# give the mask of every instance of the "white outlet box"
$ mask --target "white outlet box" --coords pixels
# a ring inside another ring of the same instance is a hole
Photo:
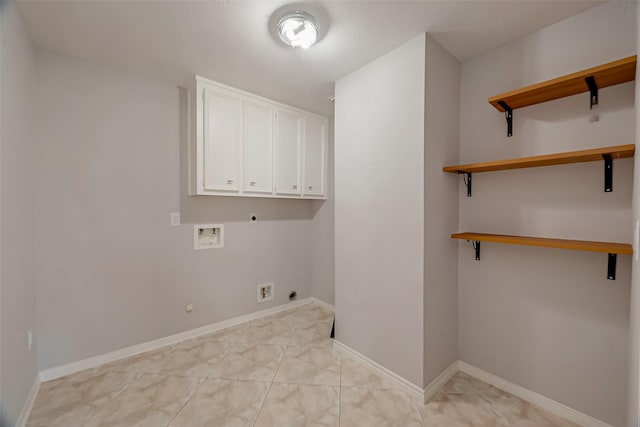
[[[275,287],[274,283],[266,283],[264,284],[259,284],[257,290],[258,291],[257,296],[257,303],[262,303],[268,301],[274,300],[274,291]]]
[[[178,226],[181,224],[180,213],[178,212],[174,212],[170,213],[170,222],[171,226]]]
[[[224,247],[224,224],[201,224],[199,225],[194,225],[194,250],[220,248]]]

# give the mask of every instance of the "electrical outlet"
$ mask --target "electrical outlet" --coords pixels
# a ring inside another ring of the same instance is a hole
[[[27,332],[28,350],[29,351],[31,350],[33,342],[33,334],[31,329],[30,328]]]
[[[259,284],[258,286],[257,303],[261,303],[266,301],[270,301],[274,299],[274,290],[275,286],[274,283],[266,283],[264,284]]]
[[[178,212],[172,212],[170,215],[170,222],[171,226],[178,226],[181,224],[180,213]]]

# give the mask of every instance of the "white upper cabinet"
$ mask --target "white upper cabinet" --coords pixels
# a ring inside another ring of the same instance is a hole
[[[203,155],[204,171],[203,184],[204,190],[229,191],[237,192],[240,188],[241,151],[242,147],[242,98],[235,93],[218,88],[205,88],[203,94],[204,134]]]
[[[190,194],[224,196],[325,199],[328,127],[326,118],[291,107],[196,76],[196,136],[189,148],[190,182]]]
[[[267,103],[248,99],[244,103],[244,138],[243,191],[249,193],[258,193],[271,194],[273,190],[273,159],[274,111],[273,106]]]
[[[279,109],[276,113],[276,151],[275,174],[276,180],[275,191],[279,194],[288,194],[297,195],[301,194],[301,183],[300,181],[302,137],[302,128],[303,118],[301,114],[291,110]]]
[[[303,195],[316,196],[325,196],[325,182],[327,139],[327,120],[311,117],[306,117],[304,127],[304,147],[303,154],[304,158]]]

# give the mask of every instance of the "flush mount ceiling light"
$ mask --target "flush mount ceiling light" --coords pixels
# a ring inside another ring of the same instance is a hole
[[[293,47],[300,47],[306,50],[317,41],[319,28],[316,19],[310,14],[306,12],[296,10],[284,14],[279,20],[277,24],[277,29],[281,40],[286,44]]]

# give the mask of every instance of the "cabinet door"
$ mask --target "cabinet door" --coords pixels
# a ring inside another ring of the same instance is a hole
[[[276,114],[276,160],[275,158],[276,193],[280,194],[301,195],[300,182],[300,157],[302,129],[302,117],[298,112],[279,109]]]
[[[204,159],[204,172],[203,185],[205,190],[238,192],[240,188],[241,145],[242,99],[240,95],[217,88],[205,88],[204,97],[204,145],[203,149]]]
[[[325,161],[327,130],[327,121],[309,116],[305,118],[304,129],[304,145],[303,194],[311,196],[325,196]]]
[[[245,99],[244,108],[244,149],[243,188],[244,192],[272,194],[273,190],[273,133],[274,111],[271,105],[255,100]]]

